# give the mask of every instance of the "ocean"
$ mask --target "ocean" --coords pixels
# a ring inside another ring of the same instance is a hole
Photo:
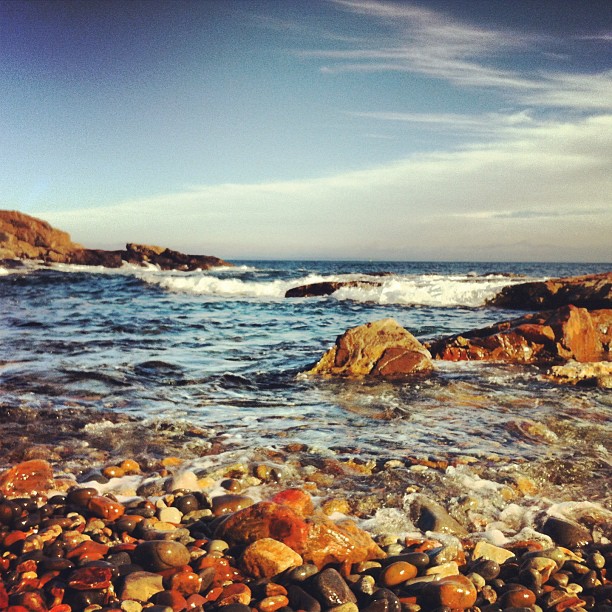
[[[99,467],[133,456],[144,464],[173,455],[194,473],[214,472],[227,465],[267,463],[283,474],[283,486],[311,483],[320,499],[340,496],[354,501],[353,510],[374,531],[377,521],[409,521],[408,507],[414,496],[425,495],[441,503],[474,532],[489,530],[503,539],[528,534],[542,513],[559,513],[602,529],[611,522],[610,465],[612,394],[604,389],[560,386],[547,380],[536,366],[437,362],[433,376],[401,382],[322,380],[302,375],[347,328],[390,316],[422,341],[487,325],[525,314],[486,306],[486,301],[508,284],[610,270],[607,264],[339,262],[305,261],[237,261],[235,267],[188,273],[129,267],[114,270],[61,265],[0,270],[0,431],[3,464],[29,457],[48,457],[58,472],[72,475],[82,482],[100,477]],[[328,280],[377,280],[381,285],[344,288],[327,297],[284,298],[288,288]]]

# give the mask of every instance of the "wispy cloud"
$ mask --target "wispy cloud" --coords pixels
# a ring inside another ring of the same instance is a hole
[[[514,53],[541,59],[560,56],[557,48],[559,41],[544,36],[528,35],[512,31],[482,27],[459,21],[446,14],[409,4],[398,4],[365,0],[331,0],[338,8],[386,26],[386,32],[367,44],[353,44],[344,49],[315,49],[302,51],[301,56],[324,61],[320,71],[330,74],[346,72],[407,72],[433,77],[463,88],[486,88],[495,90],[507,99],[524,104],[591,111],[612,109],[612,80],[610,71],[587,75],[544,69],[541,61],[533,61],[533,68],[511,69],[507,68],[507,58]],[[602,34],[593,37],[604,44],[609,41],[609,34]]]

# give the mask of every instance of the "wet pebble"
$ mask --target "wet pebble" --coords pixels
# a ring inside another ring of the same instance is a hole
[[[145,569],[153,572],[182,567],[188,563],[190,559],[190,554],[186,546],[177,541],[155,540],[141,542],[134,552],[134,557],[139,564]]]

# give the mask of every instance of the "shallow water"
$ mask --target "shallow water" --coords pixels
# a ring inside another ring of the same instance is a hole
[[[379,484],[382,489],[397,488],[398,494],[415,486],[449,500],[459,481],[468,489],[481,479],[501,485],[513,474],[527,475],[538,483],[538,503],[588,500],[609,508],[610,448],[612,401],[610,391],[557,386],[544,380],[538,368],[472,363],[439,363],[433,376],[402,383],[314,380],[300,376],[348,327],[391,316],[422,341],[479,327],[524,314],[484,306],[506,284],[550,277],[604,271],[610,266],[557,264],[417,264],[385,262],[239,262],[236,268],[190,273],[174,273],[125,267],[118,271],[61,266],[0,274],[0,355],[0,397],[7,434],[13,419],[31,424],[27,435],[48,445],[73,445],[72,452],[58,453],[57,463],[83,462],[124,453],[182,454],[197,464],[198,456],[210,453],[211,439],[219,440],[223,450],[254,457],[277,450],[301,448],[303,462],[319,457],[383,462],[394,459],[410,462],[430,457],[452,467],[429,473],[411,470]],[[308,282],[355,279],[381,282],[378,287],[344,289],[329,297],[284,299],[285,290]],[[346,478],[347,489],[360,487],[359,478]],[[451,468],[459,462],[462,479]]]

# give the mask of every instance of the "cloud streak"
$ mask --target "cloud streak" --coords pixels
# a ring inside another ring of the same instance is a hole
[[[386,25],[389,34],[369,43],[354,44],[345,49],[327,49],[305,50],[301,52],[302,57],[325,61],[320,70],[331,75],[347,72],[407,72],[432,77],[462,88],[483,88],[495,90],[508,100],[523,104],[590,111],[612,109],[612,73],[608,71],[586,75],[533,67],[520,70],[510,70],[502,66],[509,55],[518,53],[542,59],[553,56],[559,41],[546,37],[475,26],[452,19],[447,15],[408,4],[398,4],[360,0],[331,0],[340,9]],[[609,34],[594,37],[604,44],[608,41]]]

